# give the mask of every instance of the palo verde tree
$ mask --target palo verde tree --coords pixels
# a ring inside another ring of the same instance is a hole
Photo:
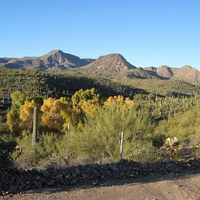
[[[42,125],[46,127],[47,127],[48,130],[55,131],[62,132],[64,128],[66,123],[70,123],[71,119],[70,115],[71,111],[70,102],[64,98],[61,98],[56,100],[52,98],[47,98],[49,99],[45,99],[43,104],[41,107],[42,114],[41,121]]]
[[[27,129],[31,130],[32,128],[33,116],[34,108],[37,107],[39,111],[43,101],[42,98],[38,97],[36,98],[26,100],[24,104],[20,106],[20,113],[19,117],[21,121],[21,127],[23,130]],[[39,115],[41,115],[41,112],[39,112]]]
[[[12,104],[10,111],[7,114],[7,119],[6,123],[7,123],[9,128],[12,133],[19,133],[21,132],[20,121],[20,108],[24,103],[29,97],[28,93],[24,93],[20,91],[16,91],[12,93],[11,92]]]
[[[36,107],[40,108],[42,104],[43,100],[41,97],[30,97],[29,93],[26,92],[16,91],[11,94],[12,101],[12,105],[10,110],[7,115],[7,123],[11,132],[19,133],[23,131],[21,130],[27,129],[31,129],[32,127],[33,115],[33,111],[34,107]]]
[[[72,116],[72,123],[76,125],[77,124],[82,124],[86,115],[93,117],[98,105],[102,104],[101,103],[101,100],[100,95],[97,91],[97,90],[93,88],[91,89],[84,90],[82,89],[80,90],[75,93],[71,98],[73,111]]]

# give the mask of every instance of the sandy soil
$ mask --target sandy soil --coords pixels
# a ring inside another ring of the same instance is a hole
[[[163,200],[167,199],[180,200],[200,200],[200,173],[192,172],[186,175],[167,175],[163,176],[159,175],[154,175],[143,177],[125,180],[104,182],[97,185],[85,185],[76,187],[56,188],[28,191],[22,194],[17,194],[12,197],[0,197],[0,199],[27,200],[56,200],[54,199],[60,200],[64,199],[71,200],[88,200],[86,199],[95,200],[141,200],[145,199],[152,200]]]

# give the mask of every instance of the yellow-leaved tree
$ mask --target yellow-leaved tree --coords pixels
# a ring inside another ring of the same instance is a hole
[[[19,127],[20,123],[20,122],[18,110],[14,109],[11,109],[7,114],[7,120],[6,122],[9,128],[12,133],[16,133],[17,134],[21,132],[20,125]]]
[[[20,112],[19,117],[21,121],[21,127],[23,130],[26,129],[30,129],[32,128],[33,116],[34,107],[37,107],[38,106],[36,102],[33,100],[30,101],[26,100],[24,104],[20,106]]]
[[[21,132],[20,121],[20,116],[19,118],[20,113],[20,109],[21,105],[23,105],[26,100],[27,99],[29,98],[29,94],[25,92],[25,93],[20,91],[16,91],[12,93],[11,92],[12,104],[10,111],[7,114],[7,119],[6,123],[7,123],[9,128],[12,133],[16,133],[17,134]]]
[[[134,104],[133,100],[130,100],[130,98],[125,98],[121,95],[117,95],[119,96],[113,96],[115,97],[112,96],[107,99],[104,103],[104,107],[107,107],[111,105],[111,104],[115,104],[118,105],[118,106],[126,109],[127,108],[133,108]]]
[[[70,102],[64,98],[61,98],[56,100],[50,97],[50,98],[44,100],[44,102],[42,106],[41,107],[42,115],[41,119],[42,125],[46,126],[49,130],[61,132],[65,129],[66,125],[66,124],[70,123],[71,119],[70,114],[71,111]]]
[[[93,88],[91,89],[84,90],[82,89],[80,90],[75,93],[72,97],[72,108],[73,106],[72,120],[73,124],[77,125],[77,124],[81,125],[83,122],[85,116],[88,115],[92,117],[93,117],[97,108],[97,106],[101,104],[101,100],[100,95],[97,91],[97,90]]]

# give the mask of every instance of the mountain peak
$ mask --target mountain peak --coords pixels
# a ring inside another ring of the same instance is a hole
[[[54,50],[50,52],[57,54],[55,53],[64,54],[64,52],[59,49],[58,50]]]
[[[108,59],[112,60],[117,59],[121,59],[125,60],[125,59],[121,54],[117,53],[112,53],[110,54],[104,55],[99,57],[97,60],[100,59]]]
[[[64,52],[60,50],[53,50],[48,53],[40,57],[48,57],[54,55],[55,55],[58,54],[56,55],[60,54],[62,54],[60,55],[64,54]]]
[[[51,54],[61,51],[60,49],[56,50],[53,50],[48,53]]]
[[[40,58],[48,67],[50,71],[51,69],[56,71],[58,70],[57,67],[61,67],[62,69],[62,70],[71,68],[83,66],[88,64],[93,61],[82,59],[78,57],[71,54],[65,53],[59,49],[58,50],[54,50],[45,55],[41,56]]]
[[[191,69],[193,68],[189,65],[186,65],[181,68],[183,69]]]
[[[112,53],[107,55],[101,56],[95,61],[91,63],[84,67],[84,70],[88,71],[86,72],[97,73],[114,72],[118,72],[124,70],[131,69],[135,69],[136,67],[132,65],[128,62],[126,60],[121,54],[117,53]]]

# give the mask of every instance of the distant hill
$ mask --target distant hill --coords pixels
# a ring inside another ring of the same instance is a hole
[[[93,59],[81,59],[78,57],[71,54],[65,53],[60,50],[54,50],[47,54],[38,58],[47,66],[47,70],[51,70],[55,71],[66,70],[71,68],[84,66],[88,64],[93,61],[95,60]]]
[[[127,61],[121,54],[115,53],[102,56],[96,59],[82,59],[74,55],[62,52],[61,50],[54,50],[40,57],[9,58],[0,58],[0,67],[12,69],[35,69],[43,71],[51,71],[55,72],[71,70],[77,73],[85,74],[90,75],[101,76],[108,79],[124,81],[131,79],[143,79],[150,80],[154,79],[167,80],[171,79],[185,81],[194,84],[199,84],[200,80],[200,72],[196,69],[188,65],[184,66],[180,68],[173,68],[163,65],[157,68],[152,66],[143,68],[138,68]]]
[[[121,54],[118,54],[114,53],[116,54],[111,54],[103,56],[101,56],[93,62],[83,67],[81,70],[88,73],[96,73],[96,74],[100,73],[115,72],[126,71],[130,69],[134,69],[137,68],[128,62],[126,60]]]
[[[171,68],[164,65],[157,68],[153,67],[145,68],[143,69],[145,70],[150,74],[167,79],[172,79],[181,80],[195,84],[199,83],[200,81],[200,73],[197,69],[190,67],[192,66],[187,65],[180,68]]]
[[[172,69],[171,68],[166,66],[167,65],[162,65],[164,66],[160,66],[159,68],[152,67],[144,68],[144,70],[148,72],[150,74],[154,76],[157,76],[168,79],[172,77],[173,75]]]
[[[71,68],[84,66],[95,60],[93,59],[82,59],[74,55],[65,53],[60,50],[54,50],[47,54],[39,57],[28,57],[12,59],[1,58],[0,61],[0,66],[11,69],[36,69],[44,71],[58,71],[67,70]]]

